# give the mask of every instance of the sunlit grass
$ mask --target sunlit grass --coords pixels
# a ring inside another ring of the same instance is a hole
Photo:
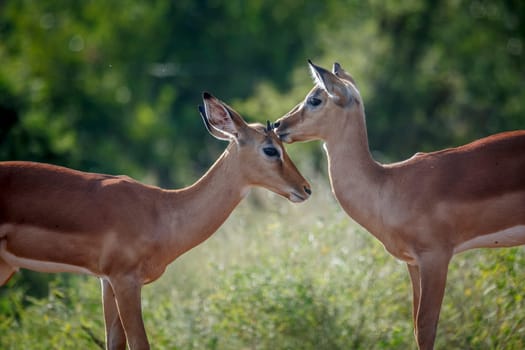
[[[296,205],[262,190],[253,191],[215,235],[207,241],[181,257],[171,265],[161,279],[143,289],[143,311],[148,334],[154,349],[415,349],[411,317],[411,291],[405,266],[387,254],[379,242],[350,220],[335,203],[324,179],[314,181],[314,197],[308,202]],[[452,262],[438,334],[437,349],[519,349],[525,347],[525,307],[522,282],[525,254],[522,248],[495,250],[478,250],[458,255]],[[99,286],[97,279],[79,276],[72,279],[58,279],[51,288],[50,296],[40,300],[32,299],[23,304],[24,295],[16,290],[3,296],[12,308],[0,316],[0,349],[98,349],[93,337],[102,341],[104,336]]]

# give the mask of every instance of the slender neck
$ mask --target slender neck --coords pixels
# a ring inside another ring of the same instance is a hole
[[[183,189],[171,191],[165,191],[165,206],[167,213],[163,221],[166,225],[163,229],[161,234],[166,236],[164,249],[169,250],[169,256],[173,259],[209,238],[223,223],[247,193],[249,185],[243,178],[238,168],[237,151],[236,145],[232,143],[212,166],[195,184]]]
[[[369,149],[364,112],[360,115],[344,115],[339,118],[343,122],[333,127],[325,137],[325,149],[327,153],[329,166],[329,174],[333,192],[343,209],[358,223],[381,240],[380,236],[382,229],[381,220],[377,219],[381,217],[381,196],[385,181],[385,170],[382,165],[374,161]]]

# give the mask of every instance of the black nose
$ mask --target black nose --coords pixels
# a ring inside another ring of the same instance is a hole
[[[304,186],[304,191],[309,195],[313,194],[312,193],[311,189],[308,187]]]
[[[273,125],[274,128],[278,128],[280,126],[280,122],[275,122]]]

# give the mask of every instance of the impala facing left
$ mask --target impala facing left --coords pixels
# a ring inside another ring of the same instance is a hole
[[[445,289],[449,262],[453,255],[469,249],[487,247],[507,247],[525,244],[525,129],[497,134],[454,148],[427,153],[418,153],[409,159],[397,163],[382,164],[374,160],[369,149],[364,103],[354,79],[338,63],[334,64],[332,72],[308,62],[316,85],[303,101],[275,123],[276,133],[286,142],[306,141],[320,139],[324,141],[333,193],[346,213],[382,242],[387,251],[406,263],[412,283],[414,332],[420,350],[433,350],[440,311]]]

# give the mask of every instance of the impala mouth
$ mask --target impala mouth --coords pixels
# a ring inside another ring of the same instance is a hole
[[[289,138],[290,133],[288,132],[284,132],[286,133],[278,133],[278,136],[280,140],[284,142],[289,142],[290,140],[290,136]]]
[[[290,193],[289,200],[295,203],[303,202],[304,201],[308,199],[312,193],[310,186],[306,186],[306,184],[303,188],[304,192],[302,193],[301,194],[295,191],[293,191]]]
[[[305,201],[307,198],[304,196],[297,194],[299,193],[293,192],[292,192],[288,198],[291,202],[295,203],[299,203]]]

